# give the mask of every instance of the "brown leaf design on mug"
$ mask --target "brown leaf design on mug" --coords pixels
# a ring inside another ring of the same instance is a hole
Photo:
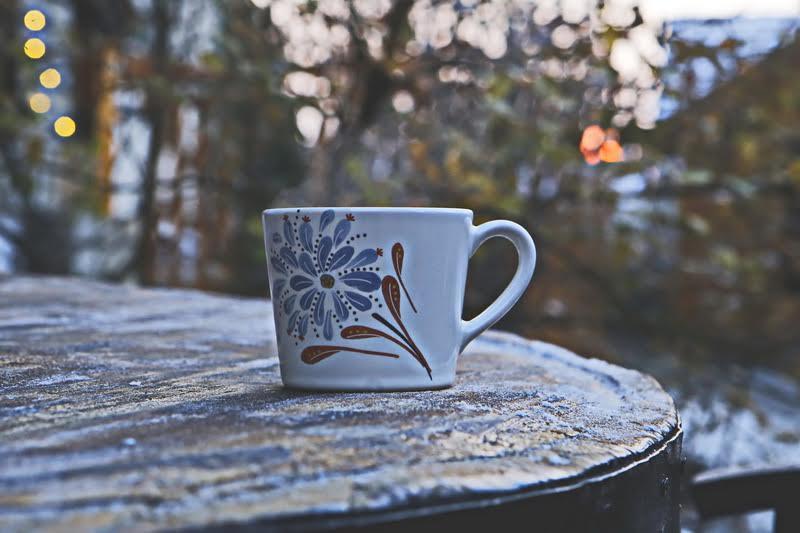
[[[358,349],[340,346],[310,346],[302,351],[301,355],[301,359],[304,363],[312,365],[317,363],[340,352],[348,352],[366,355],[383,356],[393,358],[400,358],[397,354],[375,351]]]
[[[376,329],[365,326],[350,326],[343,329],[340,334],[343,339],[362,339],[378,337],[385,337],[384,333]]]
[[[396,321],[400,322],[401,318],[401,313],[400,302],[401,304],[400,288],[397,279],[388,275],[383,278],[381,286],[383,297],[390,312]]]
[[[402,279],[402,272],[404,256],[404,249],[400,242],[393,244],[391,253],[392,255],[392,262],[400,284],[414,312],[417,313],[417,310]]]
[[[404,249],[400,243],[395,243],[392,248],[392,259],[395,270],[398,276],[402,275],[402,271],[404,255]]]
[[[340,334],[342,338],[350,340],[373,338],[383,338],[391,341],[399,346],[416,358],[416,354],[407,344],[387,333],[367,326],[350,326],[343,329]],[[400,332],[396,332],[402,336]]]
[[[401,319],[401,306],[400,285],[395,277],[388,275],[383,278],[381,286],[383,297],[387,307],[400,328],[399,332],[376,312],[372,316],[397,333],[409,346],[413,355],[427,371],[430,377],[432,375],[430,367],[421,351],[414,342],[412,338]]]
[[[301,354],[301,359],[304,363],[311,364],[315,364],[341,351],[341,347],[327,346],[312,346],[303,350]]]

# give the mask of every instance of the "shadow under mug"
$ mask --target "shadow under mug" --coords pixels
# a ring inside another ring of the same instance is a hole
[[[457,357],[468,343],[508,312],[525,291],[535,268],[536,252],[532,238],[521,225],[503,220],[472,226],[473,212],[465,209],[429,208],[361,208],[302,208],[268,209],[263,212],[264,233],[282,381],[288,387],[321,390],[418,390],[444,388],[454,384]],[[519,255],[517,270],[508,286],[488,308],[469,322],[461,319],[469,258],[483,242],[496,236],[511,240]]]

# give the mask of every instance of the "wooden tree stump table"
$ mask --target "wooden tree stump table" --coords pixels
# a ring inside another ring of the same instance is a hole
[[[182,290],[150,290],[71,279],[22,277],[0,280],[0,531],[251,527],[269,530],[341,528],[398,529],[455,526],[470,530],[497,527],[543,531],[678,531],[681,430],[672,399],[649,376],[592,359],[584,359],[555,346],[493,331],[480,337],[461,357],[456,387],[443,391],[394,393],[308,393],[284,389],[280,381],[270,305],[266,301],[229,298]]]

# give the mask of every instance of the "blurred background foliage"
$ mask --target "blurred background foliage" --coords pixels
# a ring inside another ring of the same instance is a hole
[[[352,0],[41,0],[5,0],[0,6],[0,272],[69,273],[152,285],[185,286],[262,297],[266,290],[260,222],[262,208],[287,205],[339,205],[456,206],[474,209],[476,223],[499,217],[514,219],[532,231],[542,253],[532,289],[499,327],[608,359],[664,353],[686,364],[733,362],[766,365],[800,376],[800,41],[796,2],[744,7],[738,2],[682,2],[547,0]],[[471,261],[465,315],[475,315],[503,288],[516,264],[510,245],[492,242]],[[41,39],[47,51],[37,60],[22,50],[29,38]],[[61,83],[48,89],[38,77],[47,67],[59,70]],[[76,132],[65,136],[53,127],[62,114],[75,120]],[[24,15],[39,9],[47,24],[32,30]],[[48,111],[34,112],[34,93],[46,96]]]

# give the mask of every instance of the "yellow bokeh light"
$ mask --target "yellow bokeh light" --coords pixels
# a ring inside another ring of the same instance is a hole
[[[76,129],[76,125],[73,119],[67,116],[61,116],[55,121],[54,126],[55,131],[59,136],[64,137],[69,137],[75,133]]]
[[[40,11],[35,9],[27,12],[24,16],[24,24],[27,29],[34,31],[39,31],[44,27],[46,23],[46,19],[44,14]]]
[[[54,68],[48,68],[40,74],[39,79],[42,86],[48,89],[52,89],[58,87],[61,82],[61,77],[59,72]]]
[[[51,106],[51,102],[49,97],[42,93],[35,93],[30,97],[29,102],[30,107],[34,112],[39,113],[45,113],[49,110]]]
[[[46,49],[45,45],[43,41],[37,38],[30,38],[25,42],[24,47],[24,51],[26,55],[30,58],[34,59],[38,59],[44,56]]]

